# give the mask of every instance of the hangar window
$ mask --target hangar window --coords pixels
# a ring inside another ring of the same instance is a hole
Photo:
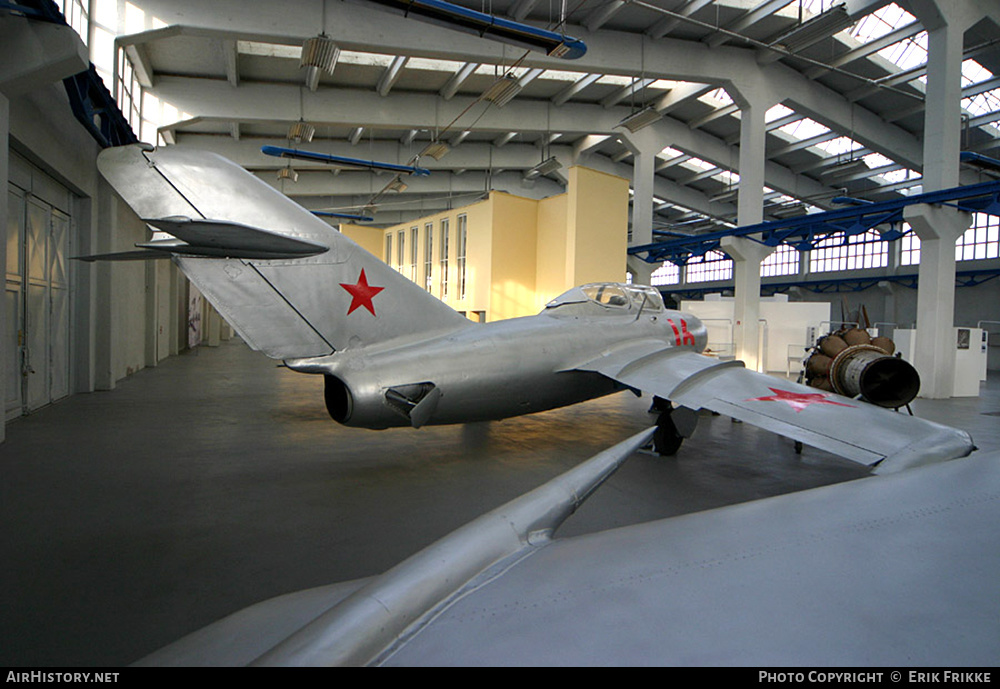
[[[424,276],[425,282],[425,287],[428,292],[432,291],[433,261],[433,223],[425,223],[425,230],[424,267],[425,272]]]
[[[902,229],[910,232],[902,237],[899,241],[900,255],[900,266],[918,265],[920,258],[920,240],[911,230],[909,223],[904,223]]]
[[[733,261],[723,253],[715,250],[706,252],[703,256],[693,258],[686,264],[686,282],[691,283],[733,279]]]
[[[118,48],[118,67],[115,94],[120,108],[134,131],[138,130],[141,123],[140,112],[142,91],[132,63],[127,56],[124,49]]]
[[[466,276],[467,230],[467,215],[458,215],[458,246],[457,257],[459,276],[459,299],[465,299],[467,283]]]
[[[418,260],[418,251],[419,245],[418,240],[419,232],[418,227],[414,226],[411,230],[410,259],[409,272],[409,276],[412,281],[416,282],[416,275]]]
[[[883,240],[877,231],[870,230],[865,233],[845,238],[844,233],[836,233],[820,241],[810,253],[810,272],[824,272],[878,268],[885,267],[888,262],[888,242]]]
[[[387,264],[391,265],[392,261],[392,236],[391,232],[386,234],[385,239],[385,257],[384,259]]]
[[[448,263],[449,239],[449,218],[442,218],[440,226],[440,271],[441,299],[448,299],[449,268]]]
[[[973,225],[956,241],[956,260],[972,260],[997,258],[1000,245],[1000,217],[977,212],[974,216]]]
[[[974,213],[973,218],[973,225],[956,241],[955,252],[956,261],[972,260],[993,259],[1000,257],[1000,217],[983,213]],[[906,266],[913,265],[919,265],[921,242],[915,233],[911,233],[900,239],[900,265]]]
[[[88,42],[89,11],[87,7],[88,3],[84,3],[79,0],[59,0],[56,4],[58,5],[64,16],[68,25],[75,30],[86,46]]]
[[[657,285],[678,284],[680,281],[680,267],[670,262],[664,262],[660,267],[651,274],[650,281],[652,285]]]
[[[760,276],[765,277],[791,275],[795,275],[799,272],[800,256],[800,252],[792,246],[785,244],[780,244],[775,251],[762,261],[760,268]]]

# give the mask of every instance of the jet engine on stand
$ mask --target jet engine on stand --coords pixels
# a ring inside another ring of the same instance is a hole
[[[843,328],[819,339],[804,363],[806,383],[810,386],[854,398],[861,398],[875,405],[897,409],[908,405],[918,394],[920,385],[919,376],[915,368],[896,353],[894,341],[886,337],[871,337],[866,330],[859,328]]]

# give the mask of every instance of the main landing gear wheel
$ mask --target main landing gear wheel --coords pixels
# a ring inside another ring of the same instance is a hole
[[[672,409],[667,409],[660,414],[657,420],[656,429],[653,436],[653,446],[655,451],[662,456],[672,456],[676,454],[680,447],[684,439],[678,430],[676,425],[672,417]]]

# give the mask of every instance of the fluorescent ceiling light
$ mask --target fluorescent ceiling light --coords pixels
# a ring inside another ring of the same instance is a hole
[[[340,51],[336,43],[326,35],[321,35],[308,39],[304,42],[300,62],[300,67],[314,67],[332,73],[335,67]]]
[[[298,181],[298,174],[295,170],[290,167],[286,167],[284,168],[280,168],[277,172],[277,179],[282,180],[287,179],[291,179],[293,183]]]
[[[652,124],[657,121],[663,118],[662,114],[650,106],[628,116],[623,119],[617,126],[624,127],[633,133]]]
[[[518,79],[509,73],[504,75],[490,86],[481,96],[482,99],[493,103],[499,107],[503,107],[513,99],[522,89]]]
[[[848,14],[845,4],[840,4],[829,9],[784,33],[769,43],[773,46],[782,47],[791,52],[803,49],[823,39],[833,35],[851,26],[855,22]]]
[[[292,125],[288,132],[288,139],[297,143],[306,142],[311,142],[315,132],[315,126],[300,120]]]
[[[540,176],[543,176],[562,168],[562,164],[553,156],[540,163],[529,170],[524,176],[524,178],[529,180],[534,179]]]
[[[404,191],[409,187],[401,179],[397,178],[387,185],[386,189],[389,191],[400,192]]]
[[[434,158],[435,160],[439,160],[451,150],[451,147],[446,143],[439,141],[432,141],[423,149],[419,155],[419,157],[428,156]]]
[[[306,83],[311,92],[317,90],[321,71],[332,74],[336,65],[340,50],[334,41],[322,34],[319,36],[307,39],[303,44],[300,62],[300,67],[307,68]]]

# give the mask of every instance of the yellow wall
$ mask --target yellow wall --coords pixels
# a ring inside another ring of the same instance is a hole
[[[385,259],[385,235],[392,235],[392,253],[387,262],[419,285],[425,286],[425,254],[427,225],[433,226],[431,293],[475,320],[482,311],[489,322],[537,313],[548,301],[574,286],[588,282],[624,280],[627,242],[628,180],[577,166],[568,169],[567,193],[539,201],[493,191],[488,199],[457,210],[443,212],[389,228],[378,229],[344,225],[342,231],[375,255]],[[465,299],[459,297],[458,235],[461,215],[467,220],[466,279]],[[442,221],[448,221],[448,296],[443,295],[440,258]],[[411,272],[411,248],[414,226],[417,230],[418,244],[416,270]],[[399,231],[405,232],[405,255],[400,266],[398,251]]]
[[[567,244],[569,274],[567,278],[572,285],[605,281],[625,281],[627,241],[628,196],[629,183],[626,179],[578,166],[569,169],[567,213],[566,227],[576,229],[570,232]]]
[[[568,282],[567,257],[567,240],[569,233],[567,222],[567,211],[568,193],[539,201],[536,248],[537,258],[535,311],[540,310],[546,302],[565,291]]]
[[[488,199],[459,209],[439,213],[387,228],[357,228],[375,233],[376,237],[373,244],[363,246],[424,288],[428,286],[427,278],[426,241],[429,226],[433,235],[429,292],[441,299],[457,310],[465,312],[473,319],[477,311],[488,312],[489,300],[492,209],[492,200]],[[463,217],[467,225],[465,298],[461,298],[461,288],[458,256],[460,227]],[[446,229],[448,238],[447,295],[443,292],[444,282],[442,275],[444,267],[441,262],[442,233]],[[417,249],[415,268],[411,267],[414,230],[416,227]],[[385,257],[386,235],[392,235],[392,256]],[[399,260],[399,234],[404,232],[404,254],[402,264]],[[355,238],[351,227],[351,239]]]
[[[451,224],[453,239],[450,247],[453,258],[449,261],[451,286],[448,303],[458,310],[466,313],[471,319],[475,311],[489,313],[489,302],[491,275],[491,230],[494,225],[491,218],[494,203],[491,198],[453,212],[454,219]],[[466,275],[466,299],[459,298],[459,264],[457,258],[459,242],[458,234],[461,216],[466,216],[468,237]]]
[[[340,224],[340,231],[346,236],[354,241],[367,251],[378,257],[383,258],[384,250],[382,244],[384,240],[384,231],[380,228],[369,227],[350,224]]]
[[[488,320],[501,320],[536,312],[536,267],[537,202],[496,191],[491,197],[493,208],[491,229],[491,251],[489,256],[491,268]]]

